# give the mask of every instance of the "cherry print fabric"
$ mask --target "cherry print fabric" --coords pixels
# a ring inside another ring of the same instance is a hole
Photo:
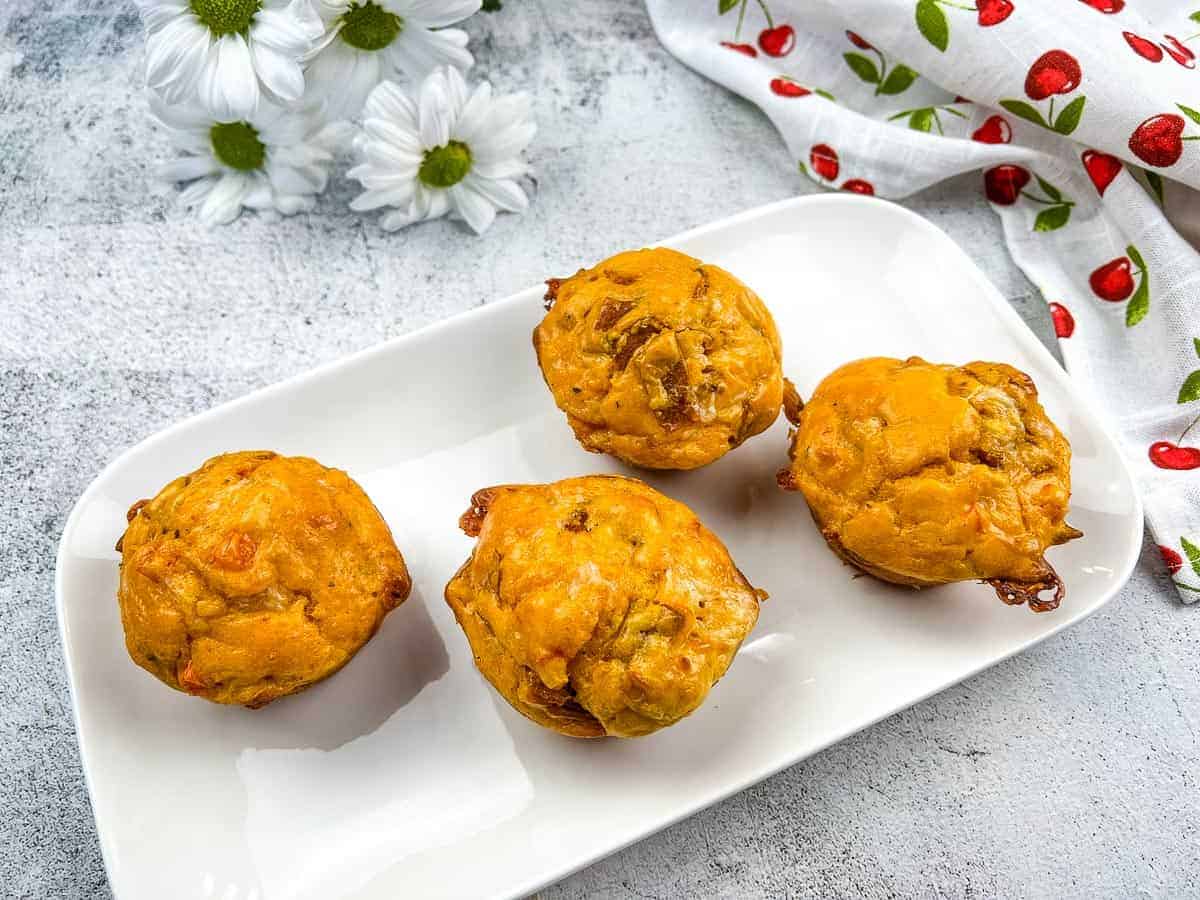
[[[825,187],[898,199],[963,172],[981,172],[981,189],[1001,217],[1010,254],[1049,303],[1066,368],[1109,415],[1140,485],[1150,526],[1184,603],[1200,600],[1200,333],[1200,257],[1171,221],[1197,240],[1187,223],[1200,221],[1200,0],[646,0],[656,31],[668,50],[690,67],[758,105],[776,125],[800,171]]]

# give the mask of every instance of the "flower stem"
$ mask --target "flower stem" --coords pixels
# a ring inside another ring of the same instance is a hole
[[[734,40],[736,41],[740,40],[740,35],[748,5],[749,0],[742,0],[740,7],[739,14],[735,31]]]

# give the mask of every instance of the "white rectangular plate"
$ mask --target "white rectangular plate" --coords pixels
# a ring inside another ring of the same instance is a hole
[[[724,541],[752,583],[771,592],[757,626],[700,712],[660,734],[632,741],[575,741],[539,729],[509,709],[476,672],[465,640],[441,597],[445,583],[472,548],[455,521],[479,486],[621,470],[617,463],[580,450],[540,379],[529,336],[543,312],[539,287],[256,393],[172,427],[122,455],[89,487],[66,524],[58,560],[58,609],[84,765],[111,885],[120,900],[172,897],[235,900],[516,896],[529,892],[765,777],[1084,618],[1112,598],[1136,563],[1142,528],[1141,507],[1117,448],[1062,371],[995,289],[947,236],[920,218],[883,200],[824,195],[771,205],[682,235],[666,243],[730,270],[761,294],[778,321],[785,345],[785,371],[806,395],[824,374],[849,359],[879,354],[963,363],[978,358],[1010,362],[1033,375],[1049,412],[1074,445],[1072,522],[1087,536],[1050,554],[1069,591],[1061,609],[1041,615],[1002,605],[988,587],[970,583],[916,593],[854,576],[824,546],[800,497],[777,490],[773,474],[785,459],[785,421],[702,471],[640,476],[690,506]],[[128,505],[221,451],[252,448],[311,455],[358,478],[386,517],[415,577],[414,593],[344,671],[310,691],[258,711],[220,707],[169,690],[129,662],[116,606],[117,541]]]

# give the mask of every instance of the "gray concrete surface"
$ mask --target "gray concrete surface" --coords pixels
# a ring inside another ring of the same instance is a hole
[[[354,188],[339,178],[313,214],[271,225],[250,216],[223,230],[207,233],[172,205],[170,192],[152,187],[148,174],[167,147],[147,121],[137,87],[141,42],[136,16],[122,0],[6,0],[0,7],[0,547],[0,893],[20,898],[102,898],[108,891],[79,764],[53,610],[53,566],[57,539],[73,501],[103,465],[124,448],[183,417],[315,365],[498,297],[594,258],[809,188],[758,111],[679,66],[657,44],[638,0],[580,3],[516,0],[470,24],[480,75],[534,91],[541,132],[532,151],[539,185],[525,218],[505,217],[482,240],[445,221],[389,236],[345,209]],[[547,889],[545,898],[717,896],[1180,897],[1200,894],[1196,731],[1200,721],[1200,610],[1179,607],[1149,548],[1120,599],[1078,628],[856,736],[823,754]],[[1004,255],[999,227],[969,177],[914,198],[910,204],[957,239],[1044,337],[1042,301]]]

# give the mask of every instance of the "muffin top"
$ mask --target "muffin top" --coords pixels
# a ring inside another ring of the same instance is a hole
[[[327,468],[312,459],[264,451],[231,453],[211,458],[196,471],[172,481],[154,497],[130,508],[128,528],[118,545],[122,558],[118,596],[128,651],[135,662],[172,687],[216,702],[257,707],[299,690],[339,670],[376,631],[385,615],[407,597],[412,582],[386,523],[361,488],[342,471]]]
[[[803,410],[788,409],[798,426],[791,439],[790,465],[778,474],[782,487],[802,491],[825,538],[845,558],[879,577],[905,584],[926,585],[973,579],[990,580],[1006,603],[1030,602],[1033,609],[1056,607],[1057,599],[1037,600],[1038,591],[1053,587],[1061,599],[1061,583],[1043,556],[1047,547],[1080,536],[1065,520],[1070,496],[1070,446],[1039,404],[1030,376],[1004,363],[975,362],[959,367],[912,359],[869,358],[845,364],[822,381]]]
[[[567,279],[550,281],[549,312],[534,331],[533,340],[545,381],[583,446],[590,451],[608,453],[637,466],[661,469],[690,469],[707,464],[771,425],[777,416],[782,397],[781,342],[772,317],[756,294],[726,271],[673,250],[658,248],[623,252]]]
[[[534,721],[565,734],[580,737],[643,735],[671,724],[695,710],[730,663],[740,643],[754,625],[764,593],[751,587],[718,539],[683,505],[632,478],[590,475],[549,484],[493,487],[477,492],[460,526],[478,541],[472,555],[447,586],[446,598],[470,642],[479,670],[516,709]]]

